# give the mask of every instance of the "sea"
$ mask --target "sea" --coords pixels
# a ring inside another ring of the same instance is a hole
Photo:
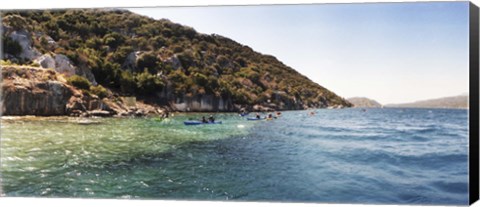
[[[350,108],[346,109],[321,109],[305,111],[284,111],[277,119],[269,120],[249,121],[235,113],[214,113],[215,119],[223,123],[191,126],[183,125],[184,121],[209,116],[210,113],[179,113],[168,119],[151,118],[83,118],[61,117],[2,117],[0,150],[1,160],[0,176],[2,196],[15,197],[88,198],[187,200],[245,201],[328,203],[459,205],[468,205],[468,109],[368,109]]]

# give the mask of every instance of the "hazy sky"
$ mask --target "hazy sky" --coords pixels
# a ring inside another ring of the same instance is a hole
[[[174,22],[193,27],[196,31],[209,34],[213,33],[228,37],[261,53],[274,55],[281,61],[328,89],[343,97],[365,96],[374,99],[383,104],[405,102],[460,94],[468,91],[468,2],[444,2],[442,3],[389,3],[367,4],[336,4],[257,6],[193,7],[159,8],[138,8],[131,11],[158,19],[167,18]]]

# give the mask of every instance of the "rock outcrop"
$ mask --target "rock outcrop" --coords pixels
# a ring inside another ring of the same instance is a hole
[[[7,35],[11,40],[16,42],[20,45],[21,49],[21,53],[15,56],[9,54],[5,54],[5,58],[13,60],[31,61],[38,64],[41,67],[46,69],[51,68],[58,72],[67,76],[78,75],[82,76],[88,79],[93,85],[97,85],[95,78],[90,69],[83,67],[76,67],[72,62],[66,55],[62,54],[56,54],[52,52],[49,54],[41,54],[33,45],[33,39],[41,37],[45,38],[47,44],[53,48],[55,48],[57,44],[51,37],[42,33],[36,32],[32,33],[26,29],[19,29],[15,30],[14,28],[2,25],[2,27]]]
[[[33,62],[38,64],[41,67],[47,69],[53,69],[57,72],[63,74],[67,77],[74,75],[78,75],[87,78],[93,85],[97,85],[95,78],[90,69],[83,67],[75,67],[71,61],[67,56],[60,54],[54,54],[53,58],[50,54],[45,54],[40,56],[33,60]]]
[[[180,60],[179,60],[177,55],[176,54],[164,60],[163,62],[171,65],[172,68],[176,70],[181,68],[182,66]]]
[[[0,99],[1,103],[0,113],[3,115],[26,115],[49,116],[59,116],[63,115],[76,116],[143,116],[149,114],[161,114],[164,109],[139,102],[130,106],[117,97],[105,98],[101,99],[97,96],[85,93],[66,83],[63,75],[53,70],[27,66],[2,66],[2,73],[3,78],[2,85],[2,95]]]
[[[32,43],[32,38],[29,32],[29,31],[22,29],[23,30],[18,30],[10,32],[8,36],[14,41],[18,42],[22,49],[21,53],[17,56],[20,58],[31,60],[36,58],[41,55],[33,46]]]
[[[98,84],[91,70],[85,67],[76,67],[75,72],[75,74],[86,78],[88,80],[95,86]]]
[[[59,73],[63,74],[67,77],[74,75],[78,75],[87,78],[93,85],[97,85],[95,78],[90,69],[82,67],[75,67],[68,57],[64,55],[60,54],[54,54],[54,58],[49,54],[45,54],[36,58],[33,62],[38,64],[41,67],[47,69],[53,69]]]
[[[136,64],[137,60],[140,56],[142,53],[142,51],[135,51],[128,54],[128,55],[125,60],[125,61],[122,66],[122,68],[131,70],[135,70],[136,68]]]
[[[41,67],[47,69],[52,68],[50,69],[55,69],[56,65],[55,59],[50,56],[52,55],[45,54],[35,59],[34,62],[39,64],[40,66]]]
[[[64,74],[68,77],[69,76],[75,75],[75,68],[72,64],[68,57],[65,57],[67,56],[60,54],[56,54],[54,60],[55,58],[55,71],[60,72],[58,73]]]
[[[22,67],[3,67],[2,70],[3,79],[2,84],[2,107],[1,111],[3,115],[40,115],[45,116],[62,115],[66,115],[66,105],[73,93],[72,88],[58,80],[54,71],[41,69]]]

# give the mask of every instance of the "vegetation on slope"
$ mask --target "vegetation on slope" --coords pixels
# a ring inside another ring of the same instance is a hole
[[[101,85],[123,95],[133,95],[139,97],[159,97],[159,92],[170,90],[176,97],[208,94],[231,99],[235,104],[248,105],[272,103],[279,104],[291,104],[292,108],[322,107],[334,105],[351,106],[348,102],[287,66],[272,56],[261,54],[230,39],[217,35],[207,35],[196,32],[193,28],[173,23],[167,19],[156,20],[124,10],[68,10],[64,11],[13,11],[4,13],[3,24],[16,29],[24,29],[32,33],[33,47],[43,54],[64,54],[78,67],[86,68],[92,71],[97,82]],[[20,46],[3,33],[4,53],[15,57],[22,51]],[[20,64],[31,64],[31,60],[18,58],[10,60]],[[56,44],[50,44],[52,39]]]

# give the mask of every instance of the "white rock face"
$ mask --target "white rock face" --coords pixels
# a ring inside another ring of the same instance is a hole
[[[95,78],[90,69],[86,68],[77,67],[73,65],[73,64],[67,56],[60,54],[42,54],[35,49],[32,44],[32,37],[28,31],[24,30],[15,30],[17,31],[8,30],[12,32],[10,32],[9,37],[14,41],[18,42],[22,49],[22,53],[18,55],[18,59],[19,58],[27,59],[39,64],[43,68],[52,68],[57,72],[63,74],[67,77],[74,75],[79,75],[87,78],[93,85],[97,85]],[[53,48],[57,47],[57,43],[49,36],[45,36],[40,32],[35,32],[35,36],[44,36],[46,39],[49,45],[49,47]],[[9,54],[5,54],[5,58],[9,59],[9,58],[13,59],[14,57]],[[6,28],[2,25],[1,25],[2,29]]]
[[[34,62],[39,64],[41,68],[50,68],[55,69],[56,65],[56,63],[54,59],[49,55],[47,54],[45,54],[35,59]]]
[[[96,81],[94,76],[90,69],[81,67],[76,67],[76,75],[82,76],[86,78],[95,86],[98,84]]]
[[[22,52],[18,57],[27,59],[32,60],[36,58],[42,54],[32,47],[31,37],[29,33],[28,32],[24,30],[19,30],[21,31],[15,31],[11,32],[9,36],[12,40],[17,41],[22,48]]]
[[[55,54],[55,71],[66,75],[69,76],[75,75],[75,68],[72,64],[68,57],[65,57],[67,56],[61,54],[57,54],[56,56]]]
[[[90,70],[86,68],[82,68],[73,66],[73,65],[69,59],[69,58],[64,55],[54,55],[55,58],[52,58],[52,56],[48,54],[45,54],[35,59],[34,62],[38,63],[42,68],[47,68],[45,69],[51,68],[60,73],[64,74],[68,77],[75,74],[87,78],[93,85],[97,85],[97,83],[94,76]]]
[[[49,46],[53,48],[56,48],[57,47],[57,43],[53,40],[54,39],[49,36],[46,36],[46,40],[47,40]]]
[[[131,52],[127,57],[122,67],[128,69],[135,70],[135,68],[136,62],[139,57],[143,52],[141,51],[133,51],[135,52]]]
[[[173,56],[169,58],[165,61],[164,62],[171,64],[172,68],[176,70],[177,69],[181,68],[181,66],[182,68],[181,63],[176,54],[174,55]]]
[[[34,33],[35,38],[45,38],[46,42],[47,40],[48,47],[50,47],[50,49],[53,49],[57,47],[57,44],[55,40],[53,40],[53,38],[49,36],[42,32],[37,32],[39,31],[35,32]]]

